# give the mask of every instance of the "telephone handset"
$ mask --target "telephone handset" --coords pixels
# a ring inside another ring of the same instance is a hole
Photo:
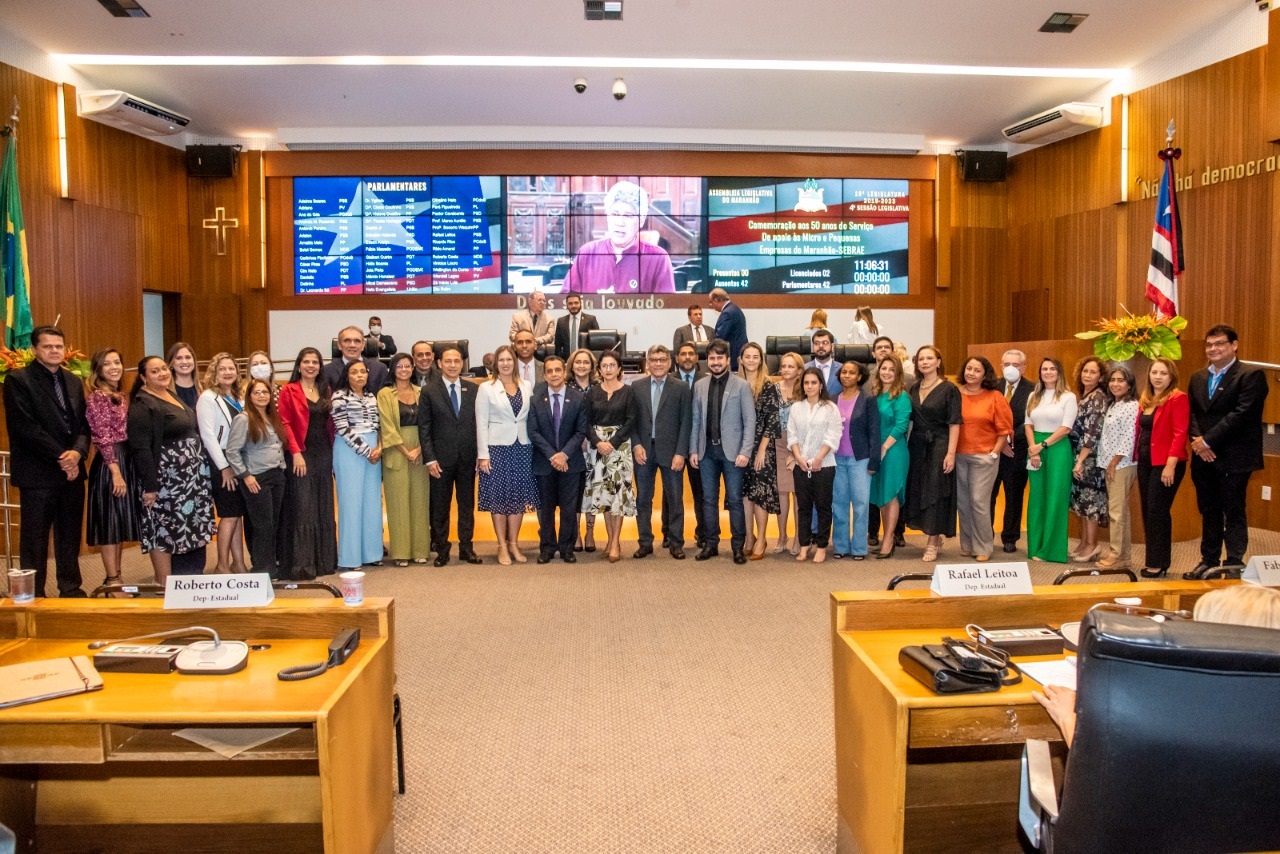
[[[360,630],[356,628],[343,629],[329,644],[327,661],[319,663],[290,667],[280,671],[277,676],[280,681],[298,681],[321,675],[329,669],[344,664],[350,656],[358,647],[360,639]]]

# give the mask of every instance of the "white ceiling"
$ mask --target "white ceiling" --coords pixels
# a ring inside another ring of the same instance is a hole
[[[591,67],[570,58],[559,67],[290,64],[269,66],[72,64],[91,86],[122,89],[193,117],[189,132],[196,139],[254,138],[337,143],[409,142],[443,135],[466,142],[526,135],[545,139],[594,134],[625,142],[674,141],[689,129],[711,129],[720,143],[754,144],[762,140],[857,140],[861,134],[899,134],[929,146],[1002,144],[1001,127],[1062,102],[1081,99],[1114,82],[1108,69],[1131,69],[1252,5],[1252,0],[969,0],[963,3],[846,0],[626,0],[622,22],[584,22],[581,0],[347,0],[140,0],[151,18],[113,18],[94,0],[5,0],[0,29],[41,51],[53,55],[328,57],[334,56],[587,57],[683,59],[820,60],[1044,68],[1042,77],[795,70],[725,70],[619,67],[625,63]],[[1036,32],[1051,12],[1088,12],[1089,18],[1071,35]],[[630,93],[621,103],[609,96],[611,81],[624,76]],[[576,95],[571,84],[578,75],[589,79],[588,92]],[[1052,69],[1077,69],[1073,78]]]

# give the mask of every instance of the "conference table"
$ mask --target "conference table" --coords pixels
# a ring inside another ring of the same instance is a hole
[[[194,626],[209,626],[226,639],[248,640],[252,648],[245,670],[225,675],[104,672],[104,689],[0,710],[0,821],[16,832],[21,852],[245,852],[353,854],[394,851],[392,726],[394,605],[391,599],[366,599],[362,606],[346,607],[341,599],[276,599],[270,606],[230,610],[164,610],[162,600],[91,600],[41,599],[29,605],[0,602],[0,666],[75,655],[93,656],[87,644]],[[303,681],[280,681],[278,670],[326,660],[330,639],[350,626],[361,630],[360,644],[345,664]],[[245,729],[262,727],[290,730],[230,758],[175,734],[190,727],[221,741],[246,737]]]
[[[1055,740],[1055,763],[1065,756],[1060,731],[1030,693],[1041,687],[1027,675],[1021,683],[986,694],[936,695],[901,668],[897,657],[903,646],[939,642],[943,636],[964,638],[966,623],[992,627],[1063,623],[1080,620],[1091,605],[1130,596],[1148,607],[1190,610],[1200,595],[1238,581],[1109,583],[1033,587],[1033,594],[983,597],[942,597],[925,590],[837,592],[830,597],[833,664],[839,854],[891,854],[928,851],[1022,852],[1017,819],[1021,747],[1027,738]],[[1060,656],[1016,657],[1015,662],[1050,661]]]

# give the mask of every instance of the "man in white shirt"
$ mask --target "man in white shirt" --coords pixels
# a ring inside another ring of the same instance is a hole
[[[842,387],[839,380],[841,364],[836,362],[833,357],[834,345],[834,336],[829,330],[821,329],[813,333],[812,342],[813,359],[807,363],[805,367],[817,367],[823,374],[828,393],[833,398],[840,394]]]
[[[514,347],[517,357],[515,368],[517,377],[528,382],[531,386],[535,386],[543,380],[543,365],[535,359],[536,344],[533,333],[527,330],[521,330],[514,336]]]
[[[568,314],[558,319],[555,326],[555,354],[566,361],[579,346],[580,334],[600,329],[596,318],[582,311],[582,297],[577,294],[568,294],[565,299],[565,304]]]
[[[533,334],[536,344],[549,345],[553,344],[555,336],[555,320],[546,309],[547,300],[545,294],[536,290],[529,294],[527,308],[513,313],[509,334],[509,339],[514,345],[518,331],[527,330]]]

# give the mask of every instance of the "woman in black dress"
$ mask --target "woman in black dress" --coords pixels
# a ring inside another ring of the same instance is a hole
[[[962,402],[958,388],[945,377],[942,355],[936,348],[926,345],[917,352],[915,362],[918,382],[910,391],[912,431],[908,441],[910,460],[907,493],[907,524],[923,531],[928,537],[923,558],[926,562],[935,562],[943,538],[956,536],[957,502],[955,484],[955,457],[962,417]]]
[[[143,551],[150,554],[157,581],[163,584],[171,574],[202,574],[205,567],[206,549],[215,529],[208,462],[198,433],[195,413],[170,391],[170,371],[165,361],[157,356],[147,356],[139,363],[128,416],[128,442],[142,490],[141,540]]]
[[[600,356],[601,383],[589,392],[589,441],[598,454],[587,491],[587,510],[604,513],[608,538],[606,554],[610,562],[617,562],[621,557],[620,534],[623,517],[635,517],[636,511],[633,489],[634,478],[630,437],[637,414],[631,388],[622,382],[619,357],[613,351],[607,351]]]
[[[89,470],[86,544],[99,547],[105,573],[104,583],[121,582],[121,561],[122,543],[139,541],[138,507],[139,497],[127,446],[128,398],[122,387],[123,365],[119,352],[110,348],[96,351],[92,356],[86,412],[92,439],[97,451]]]
[[[744,346],[739,355],[739,376],[746,380],[752,391],[756,412],[754,442],[755,451],[744,472],[743,493],[747,527],[745,546],[752,560],[762,560],[767,546],[766,533],[769,514],[780,514],[777,459],[774,440],[782,436],[781,415],[782,400],[778,387],[769,381],[763,349],[757,343],[751,342]]]
[[[337,557],[332,450],[334,437],[332,421],[329,416],[330,390],[322,372],[322,358],[318,349],[307,347],[299,351],[290,381],[281,388],[279,404],[280,417],[285,426],[291,463],[286,469],[286,491],[281,525],[280,572],[282,580],[308,580],[335,572]]]
[[[599,384],[596,358],[590,350],[583,348],[577,350],[571,354],[568,365],[569,373],[567,384],[579,391],[588,402],[590,390]],[[575,546],[575,551],[595,552],[596,548],[594,536],[595,512],[579,512],[580,522],[585,518],[585,541],[581,531]],[[585,493],[595,466],[596,453],[589,439],[584,439],[584,452],[586,467],[582,479],[584,498],[581,506],[586,507]]]

